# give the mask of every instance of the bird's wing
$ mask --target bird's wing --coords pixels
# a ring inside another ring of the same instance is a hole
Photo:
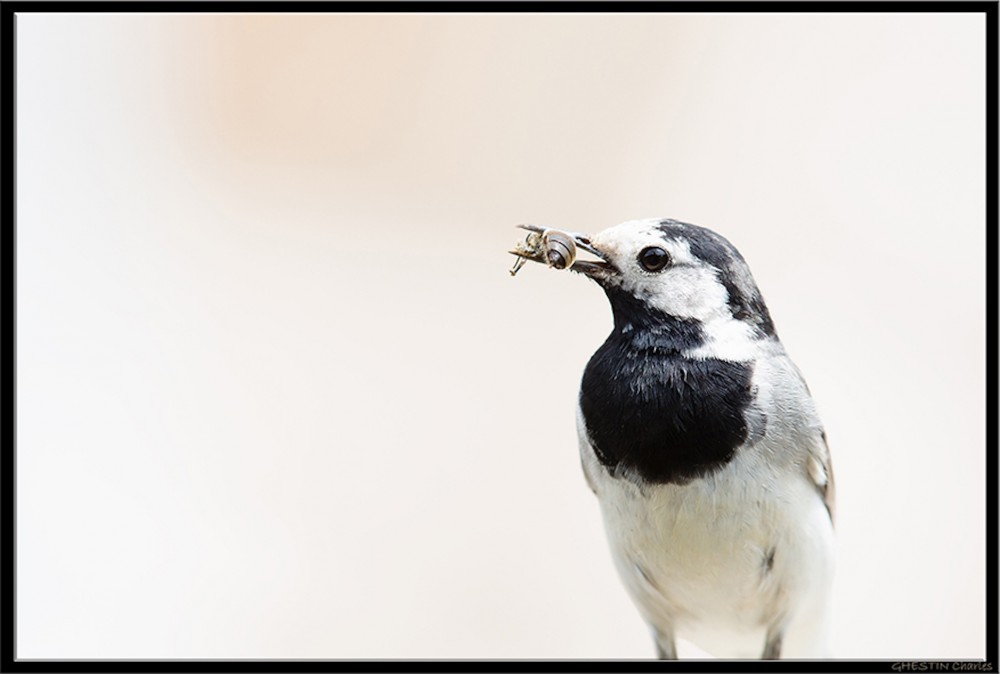
[[[806,446],[808,453],[806,464],[808,476],[816,487],[833,522],[835,518],[835,482],[830,451],[825,431],[816,413],[808,386],[798,367],[783,353],[776,359],[780,366],[789,368],[797,380],[798,389],[793,385],[794,392],[791,399],[782,400],[782,405],[797,406],[796,401],[809,401],[803,412],[807,421],[802,444]]]
[[[835,521],[836,488],[831,456],[825,432],[821,432],[822,445],[821,450],[812,452],[810,459],[817,464],[816,469],[810,471],[810,475],[819,490],[832,522]]]

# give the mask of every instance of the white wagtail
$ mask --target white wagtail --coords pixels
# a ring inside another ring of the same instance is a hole
[[[512,252],[520,257],[512,273],[527,259],[578,272],[597,282],[608,296],[613,314],[614,329],[587,364],[581,383],[577,419],[581,457],[587,482],[599,499],[615,565],[631,597],[652,630],[659,658],[676,659],[675,635],[687,639],[715,656],[733,658],[828,657],[829,596],[833,572],[834,481],[826,438],[807,385],[783,347],[750,270],[740,253],[724,238],[709,229],[672,220],[629,221],[591,237],[528,226],[529,237]],[[577,247],[599,258],[593,262],[575,258]]]

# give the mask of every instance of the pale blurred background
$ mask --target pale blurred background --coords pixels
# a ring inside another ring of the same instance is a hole
[[[606,548],[598,506],[580,471],[573,413],[581,369],[611,328],[610,312],[600,290],[581,277],[533,266],[509,277],[516,223],[529,222],[590,232],[636,217],[670,216],[717,229],[737,245],[751,264],[787,348],[807,377],[827,427],[839,484],[835,645],[842,658],[985,658],[985,20],[983,14],[687,15],[66,15],[17,17],[17,506],[17,658],[648,658],[655,653],[646,629],[618,582]]]

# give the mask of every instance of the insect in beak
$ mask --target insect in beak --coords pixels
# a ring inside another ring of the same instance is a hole
[[[519,257],[510,272],[513,277],[521,268],[527,260],[545,264],[550,267],[560,270],[567,268],[593,277],[612,268],[600,251],[594,247],[586,235],[530,225],[518,225],[518,227],[529,232],[523,242],[518,242],[510,253]],[[588,252],[598,257],[599,261],[576,260],[578,249]]]

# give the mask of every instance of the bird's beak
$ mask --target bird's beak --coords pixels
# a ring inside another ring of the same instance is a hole
[[[533,225],[517,225],[529,233],[526,239],[509,252],[519,258],[511,272],[513,276],[527,260],[540,263],[559,269],[566,269],[583,274],[598,281],[608,277],[616,271],[608,259],[607,255],[594,246],[587,235],[543,228]],[[579,249],[599,258],[595,260],[577,259]]]
[[[579,249],[581,249],[597,257],[597,260],[584,260],[578,259],[570,266],[570,270],[576,272],[581,273],[596,280],[600,280],[608,278],[617,271],[612,263],[608,260],[608,256],[592,244],[589,238],[581,235],[574,235],[574,241]]]

